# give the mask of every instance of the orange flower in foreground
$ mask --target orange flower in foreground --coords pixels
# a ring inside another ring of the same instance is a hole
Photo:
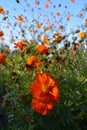
[[[4,14],[4,10],[2,6],[0,6],[0,14],[4,15],[2,14]]]
[[[86,37],[86,32],[81,32],[77,35],[82,39]]]
[[[48,48],[45,44],[40,44],[42,45],[37,45],[37,47],[36,48],[38,53],[41,54],[47,54],[49,49]]]
[[[4,64],[6,59],[6,57],[2,52],[0,55],[0,64]]]
[[[28,69],[33,69],[39,67],[41,63],[39,59],[35,56],[28,56],[28,58],[26,64],[26,65]]]
[[[25,40],[23,39],[21,39],[17,44],[16,42],[14,48],[20,48],[21,52],[24,52],[26,48],[26,44],[24,44]]]
[[[53,101],[47,100],[45,99],[44,101],[44,98],[40,99],[34,98],[32,98],[32,109],[36,111],[38,113],[42,115],[45,115],[51,112],[55,104],[55,102]]]
[[[4,34],[3,31],[0,30],[0,36],[1,38]]]
[[[32,108],[37,112],[43,115],[45,115],[51,111],[57,101],[59,100],[60,96],[58,88],[58,86],[57,82],[53,79],[52,80],[51,76],[47,73],[42,74],[38,73],[36,78],[35,80],[31,85],[30,91],[33,97],[32,102]]]

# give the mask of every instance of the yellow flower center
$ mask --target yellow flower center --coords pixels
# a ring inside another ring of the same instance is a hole
[[[43,92],[46,93],[49,91],[49,87],[47,86],[43,86],[42,89]]]

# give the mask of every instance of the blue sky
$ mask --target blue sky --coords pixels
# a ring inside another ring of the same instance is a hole
[[[34,0],[19,0],[20,1],[19,5],[16,1],[17,0],[0,0],[0,5],[4,7],[4,9],[9,11],[9,16],[12,21],[14,20],[14,17],[13,16],[24,14],[25,15],[30,19],[28,20],[32,19],[32,15],[35,15],[34,16],[36,19],[37,17],[37,15],[41,12],[38,12],[37,8],[40,7],[43,14],[47,14],[49,17],[50,12],[54,11],[55,12],[57,11],[61,13],[62,14],[67,10],[69,12],[74,15],[78,15],[79,12],[80,14],[81,8],[82,10],[87,3],[87,0],[75,0],[75,3],[70,2],[70,0],[51,0],[52,2],[52,5],[50,5],[48,9],[46,10],[44,7],[44,6],[47,2],[47,0],[38,0],[40,1],[40,5],[39,6],[34,5]],[[30,13],[32,12],[29,10],[32,8],[35,7],[36,6],[36,10],[32,13],[34,14]],[[30,9],[26,6],[25,1],[27,1],[28,4],[30,4],[30,8]],[[73,22],[73,24],[76,24],[77,20],[76,18],[70,22]],[[53,5],[56,5],[56,8],[52,8],[52,6]],[[59,9],[58,6],[60,3],[61,5],[61,6]],[[67,6],[67,9],[65,9],[65,6]],[[26,10],[24,13],[24,9]],[[87,18],[87,13],[86,16]],[[52,17],[51,18],[52,20]]]
[[[84,22],[84,19],[87,18],[87,13],[85,12],[84,17],[83,15],[81,19],[80,20],[77,16],[78,14],[82,12],[83,14],[84,12],[81,11],[85,6],[87,4],[87,0],[75,0],[75,2],[73,3],[69,1],[71,0],[51,0],[52,4],[50,4],[48,9],[45,9],[44,6],[47,2],[47,0],[38,0],[36,1],[40,1],[40,5],[36,5],[34,4],[34,0],[19,0],[20,2],[21,3],[17,3],[16,0],[0,0],[0,6],[4,6],[3,7],[6,12],[8,9],[9,13],[9,21],[4,21],[3,23],[1,15],[0,17],[0,28],[3,29],[5,24],[6,24],[10,21],[11,25],[12,23],[13,25],[16,19],[14,18],[18,16],[18,15],[22,15],[28,18],[29,21],[28,26],[31,23],[32,19],[33,18],[34,18],[38,21],[42,22],[43,20],[42,15],[44,15],[50,19],[52,23],[53,19],[53,16],[54,18],[53,11],[54,13],[56,12],[60,12],[60,17],[64,15],[64,14],[64,13],[69,12],[69,14],[73,16],[71,20],[68,22],[66,30],[69,31],[71,27],[72,28],[74,29],[77,26],[75,25],[79,25]],[[15,27],[16,28],[12,27],[14,28],[10,28],[13,29],[13,33],[15,33],[17,34],[16,30],[17,32],[17,29],[19,34],[19,29]],[[64,16],[63,19],[63,24],[66,24],[64,23],[66,18],[66,17]],[[59,7],[59,4],[61,4],[61,7]],[[33,9],[34,7],[34,11],[30,11]],[[9,30],[8,33],[10,36]],[[8,37],[7,33],[6,36],[7,37]],[[40,10],[37,9],[40,8]],[[56,19],[58,19],[57,17]],[[51,14],[53,15],[50,15]]]

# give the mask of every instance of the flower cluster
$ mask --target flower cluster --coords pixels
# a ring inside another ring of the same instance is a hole
[[[38,73],[35,80],[31,85],[30,91],[33,97],[32,100],[32,108],[37,112],[40,114],[45,115],[50,112],[51,112],[51,111],[53,108],[55,104],[60,98],[59,89],[58,90],[58,85],[55,80],[54,81],[48,73],[42,73],[44,74]]]
[[[70,5],[66,2],[59,3],[59,1],[45,0],[34,0],[33,4],[27,0],[15,0],[19,8],[13,7],[12,8],[14,12],[10,14],[10,10],[6,7],[6,11],[1,5],[0,8],[0,56],[0,127],[2,130],[7,128],[9,130],[11,129],[16,130],[16,129],[20,130],[24,129],[28,130],[59,130],[75,130],[86,130],[86,123],[85,123],[87,115],[87,73],[87,59],[86,61],[87,53],[87,17],[84,9],[76,15],[72,13],[75,13],[70,11],[69,6],[75,6],[76,0],[70,0]],[[69,29],[67,32],[68,25],[72,25],[73,18],[78,19],[78,23],[83,17],[83,24],[80,28],[80,24],[74,26],[74,27],[69,33]],[[21,7],[21,14],[20,12],[19,7]],[[16,16],[10,16],[14,14]],[[63,10],[61,10],[63,6]]]

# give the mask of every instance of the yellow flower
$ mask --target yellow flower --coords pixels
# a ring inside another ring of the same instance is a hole
[[[82,39],[86,37],[86,32],[81,32],[77,35]]]

